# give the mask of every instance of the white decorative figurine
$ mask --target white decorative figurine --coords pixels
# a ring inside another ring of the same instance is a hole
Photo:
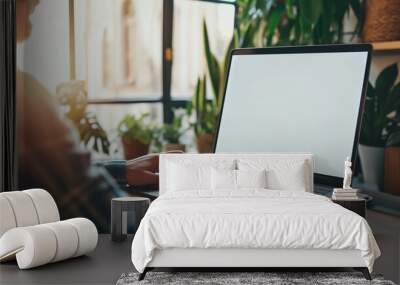
[[[351,162],[349,157],[347,157],[344,166],[345,166],[344,173],[343,185],[343,189],[352,189],[350,185],[351,185],[352,174],[351,165],[352,167],[352,162]]]

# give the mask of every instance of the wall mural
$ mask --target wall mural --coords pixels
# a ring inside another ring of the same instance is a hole
[[[109,231],[110,199],[117,196],[124,196],[139,189],[158,189],[158,151],[196,151],[189,116],[185,109],[173,110],[176,115],[172,121],[163,121],[163,77],[163,24],[165,17],[172,17],[174,21],[173,47],[176,51],[173,56],[174,62],[172,73],[172,100],[190,100],[196,86],[197,76],[207,71],[206,62],[203,56],[203,36],[202,23],[205,19],[217,27],[210,36],[213,40],[213,49],[219,56],[226,49],[233,31],[234,6],[194,1],[175,1],[174,14],[164,16],[163,1],[133,0],[87,0],[83,1],[67,0],[17,0],[17,32],[18,168],[18,188],[22,189],[38,187],[48,190],[54,197],[64,218],[84,216],[94,221],[101,232]],[[169,56],[172,61],[172,49]]]

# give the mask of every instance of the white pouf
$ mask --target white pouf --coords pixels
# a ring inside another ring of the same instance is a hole
[[[0,193],[0,262],[17,258],[16,259],[20,269],[26,269],[86,254],[95,249],[98,241],[98,233],[96,227],[90,220],[83,218],[77,218],[61,221],[57,207],[53,198],[48,192],[42,189],[29,189],[31,190],[7,192]]]
[[[11,206],[14,217],[17,227],[31,226],[39,224],[38,216],[34,205],[32,200],[29,195],[21,191],[15,191],[11,192],[4,192],[0,194],[7,199]]]
[[[13,210],[9,201],[4,196],[0,195],[0,237],[6,232],[11,229],[16,227],[17,226]]]
[[[37,215],[38,215],[39,223],[40,224],[55,222],[60,220],[60,218],[57,206],[52,196],[46,191],[42,189],[31,189],[23,191],[23,193],[28,194],[34,203]]]

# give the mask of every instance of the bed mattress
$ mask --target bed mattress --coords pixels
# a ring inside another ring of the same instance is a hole
[[[220,195],[199,195],[197,191],[184,191],[184,193],[165,193],[153,202],[141,222],[132,244],[132,261],[136,269],[141,273],[152,260],[158,250],[172,249],[294,249],[359,250],[366,266],[371,272],[375,259],[381,254],[370,229],[364,218],[334,203],[328,198],[307,192],[247,189],[230,193],[224,193]]]

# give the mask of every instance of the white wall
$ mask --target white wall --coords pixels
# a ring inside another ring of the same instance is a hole
[[[68,0],[41,0],[31,17],[32,26],[32,32],[30,37],[21,45],[17,48],[17,63],[19,68],[31,74],[45,86],[50,92],[55,93],[56,87],[59,83],[69,80],[69,25]]]

